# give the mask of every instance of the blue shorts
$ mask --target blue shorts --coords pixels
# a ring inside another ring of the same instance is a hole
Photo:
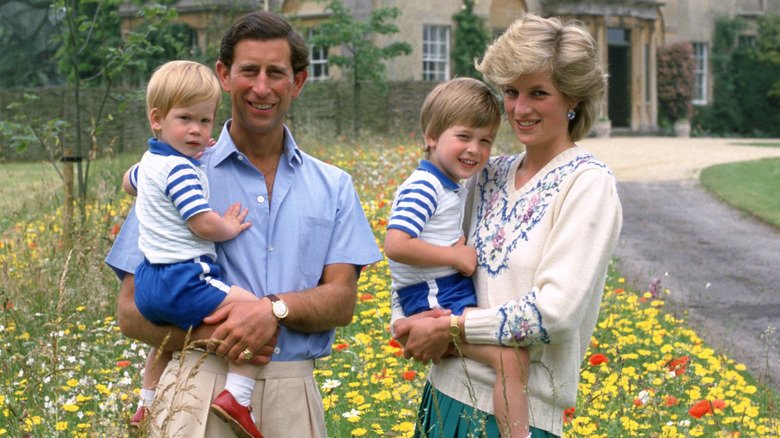
[[[207,257],[200,257],[189,261],[171,264],[153,264],[145,259],[138,267],[135,273],[135,304],[142,315],[154,324],[173,324],[185,330],[198,325],[220,305],[230,291],[230,286],[220,281],[220,268]]]
[[[410,316],[425,311],[437,308],[451,309],[453,315],[460,315],[468,307],[477,307],[475,291],[471,279],[457,273],[447,276],[415,284],[398,289],[397,293],[405,315]]]

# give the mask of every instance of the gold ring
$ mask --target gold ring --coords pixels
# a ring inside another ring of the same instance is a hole
[[[252,358],[253,354],[251,350],[247,348],[242,352],[242,353],[244,357],[246,360],[250,360]]]

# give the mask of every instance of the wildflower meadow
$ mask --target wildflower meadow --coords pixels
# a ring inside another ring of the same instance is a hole
[[[122,336],[114,316],[119,281],[103,261],[134,200],[119,190],[122,173],[139,156],[122,156],[95,162],[92,199],[76,216],[72,239],[63,237],[60,187],[49,185],[21,210],[0,212],[0,437],[127,437],[127,425],[136,407],[148,346]],[[780,398],[745,371],[745,366],[705,343],[686,323],[686,313],[673,311],[664,304],[671,291],[652,281],[646,290],[630,290],[618,273],[610,270],[597,329],[582,365],[578,402],[565,412],[565,437],[780,437]],[[389,337],[390,281],[386,260],[364,269],[359,282],[358,303],[352,324],[337,331],[332,356],[317,362],[316,376],[322,393],[330,437],[412,437],[427,367],[403,358],[403,347]],[[416,167],[422,154],[419,142],[412,137],[361,144],[343,139],[309,147],[308,152],[351,173],[379,245],[382,241],[395,187]]]

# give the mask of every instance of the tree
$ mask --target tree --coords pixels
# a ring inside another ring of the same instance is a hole
[[[381,61],[411,53],[411,45],[402,41],[395,41],[384,47],[377,47],[371,39],[374,34],[387,35],[399,33],[398,26],[389,22],[401,15],[400,8],[380,8],[372,10],[369,18],[363,21],[356,20],[345,5],[339,0],[334,0],[325,7],[331,14],[328,20],[314,27],[314,35],[309,42],[312,46],[333,48],[340,47],[341,53],[331,53],[328,57],[328,63],[343,68],[352,79],[353,93],[353,129],[356,136],[360,130],[360,100],[361,82],[370,80],[381,86],[386,86],[386,65]]]
[[[484,19],[476,16],[473,11],[476,0],[464,0],[461,10],[453,15],[453,19],[456,25],[454,32],[454,42],[451,54],[454,61],[454,71],[456,76],[469,77],[478,79],[482,79],[481,73],[477,71],[474,65],[474,61],[482,56],[490,40],[491,35],[484,25]]]
[[[112,94],[112,86],[130,67],[138,65],[141,54],[154,53],[160,49],[149,42],[148,35],[176,17],[175,10],[159,5],[141,7],[139,15],[150,23],[143,32],[133,31],[124,42],[118,38],[118,8],[121,0],[54,0],[51,4],[51,13],[57,28],[55,43],[59,48],[57,54],[60,73],[66,80],[67,94],[74,110],[63,118],[56,117],[47,120],[36,114],[37,94],[26,94],[22,102],[16,102],[10,105],[18,111],[13,120],[0,122],[0,132],[11,140],[18,150],[23,150],[29,146],[40,146],[65,183],[65,212],[66,230],[70,228],[69,213],[73,196],[73,180],[69,181],[69,172],[64,172],[59,168],[70,169],[76,164],[77,201],[83,216],[88,186],[90,161],[104,145],[97,140],[101,125],[110,115],[106,113],[106,103],[109,98],[124,100],[124,96]],[[88,102],[81,92],[87,87],[100,90],[99,97]]]
[[[658,75],[657,79],[659,110],[668,118],[671,123],[681,119],[691,119],[691,104],[693,97],[695,75],[694,71],[695,65],[692,45],[688,42],[683,42],[659,48],[657,55]]]
[[[772,65],[776,68],[780,67],[780,15],[776,14],[758,16],[758,36],[756,42],[756,47],[759,59]],[[780,79],[773,83],[771,90],[769,92],[770,96],[780,97]]]

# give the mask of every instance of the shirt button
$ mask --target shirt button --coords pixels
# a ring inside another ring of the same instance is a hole
[[[243,161],[244,160],[244,156],[242,155],[237,155],[237,157],[239,161]]]
[[[275,347],[274,350],[274,354],[277,354],[277,356],[280,352],[281,351],[279,347]]]
[[[269,245],[268,250],[270,252],[272,252],[274,249],[272,245]]]
[[[259,203],[263,203],[264,201],[264,197],[262,196],[258,196],[257,198],[257,202]]]

